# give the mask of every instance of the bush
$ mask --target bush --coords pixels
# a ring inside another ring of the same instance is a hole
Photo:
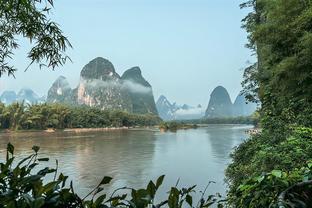
[[[312,160],[312,128],[298,128],[291,128],[291,134],[284,140],[277,142],[267,138],[265,133],[263,134],[254,136],[240,145],[231,156],[233,161],[228,167],[226,171],[226,179],[229,184],[229,188],[228,196],[229,202],[236,206],[241,205],[241,201],[246,199],[240,197],[243,195],[248,196],[246,191],[242,195],[242,184],[246,188],[244,185],[257,182],[256,185],[258,191],[252,190],[256,188],[253,185],[252,188],[248,185],[249,195],[248,195],[250,202],[262,204],[264,200],[267,203],[277,200],[277,195],[282,191],[295,182],[299,182],[302,178],[303,172],[299,173],[308,161]],[[278,180],[282,179],[284,186],[277,186],[275,182],[276,178],[272,171],[278,170],[283,173]],[[265,176],[265,181],[273,179],[273,180],[264,187],[263,182],[258,180],[260,175],[261,178]],[[262,195],[260,191],[262,189],[264,195]],[[270,174],[268,175],[264,175],[265,172]]]

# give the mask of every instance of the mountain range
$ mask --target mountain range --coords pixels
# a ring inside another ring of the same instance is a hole
[[[183,105],[177,105],[176,103],[172,103],[163,95],[160,96],[156,103],[156,106],[160,117],[164,120],[186,120],[190,119],[211,118],[224,118],[229,117],[248,116],[255,112],[257,105],[253,103],[247,103],[245,97],[240,93],[236,98],[234,103],[232,103],[231,99],[226,89],[222,86],[218,86],[211,93],[207,109],[203,109],[201,105],[194,107],[185,104]]]
[[[94,59],[82,68],[80,75],[80,80],[77,87],[73,89],[71,89],[65,77],[61,76],[56,80],[48,91],[47,102],[53,103],[57,102],[75,105],[84,105],[94,107],[98,107],[102,109],[115,110],[121,110],[134,113],[145,114],[149,113],[152,114],[157,114],[152,88],[148,81],[145,80],[139,67],[134,67],[129,69],[121,76],[116,72],[112,63],[108,60],[100,57]]]
[[[257,106],[253,103],[248,103],[243,95],[239,94],[233,104],[226,89],[221,86],[216,87],[211,93],[208,106],[205,110],[201,105],[195,107],[186,104],[180,105],[176,103],[171,103],[164,95],[160,96],[156,103],[155,102],[152,87],[148,81],[143,77],[141,69],[137,66],[131,68],[127,70],[120,76],[116,71],[112,63],[109,60],[99,57],[92,60],[81,69],[79,82],[76,88],[71,88],[65,76],[58,77],[49,89],[46,100],[42,97],[40,97],[30,89],[26,88],[21,89],[17,94],[13,91],[4,91],[0,97],[0,101],[7,105],[16,102],[24,101],[26,103],[32,104],[45,102],[52,103],[62,103],[72,105],[83,105],[100,108],[104,110],[120,110],[138,114],[158,114],[163,120],[181,120],[205,118],[219,118],[226,117],[249,116],[256,110]]]
[[[164,120],[180,120],[197,119],[202,118],[205,114],[205,112],[201,105],[197,105],[196,107],[190,106],[186,104],[182,105],[179,105],[175,103],[171,103],[164,95],[161,95],[157,101],[156,104],[157,109],[160,117]]]
[[[207,109],[206,108],[205,118],[221,118],[228,117],[247,116],[251,115],[256,110],[257,106],[255,103],[251,103],[246,100],[244,96],[240,93],[239,94],[236,98],[233,104],[227,91],[224,87],[220,86],[217,86],[212,92],[210,96],[210,98]]]
[[[22,102],[30,104],[42,103],[45,102],[45,98],[44,97],[40,97],[32,90],[28,88],[23,88],[17,93],[14,91],[5,91],[1,94],[0,99],[0,101],[6,105],[13,104],[11,103],[18,102]]]

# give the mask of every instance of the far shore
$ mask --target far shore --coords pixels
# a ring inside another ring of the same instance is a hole
[[[40,129],[19,130],[9,130],[11,129],[0,130],[0,133],[9,133],[7,134],[16,133],[25,133],[30,132],[28,133],[35,132],[51,133],[60,132],[71,132],[75,133],[94,132],[101,132],[110,131],[129,130],[134,130],[138,129],[138,130],[155,128],[155,126],[149,126],[143,127],[139,126],[129,127],[123,126],[125,127],[112,127],[94,128],[72,128],[58,129],[50,128],[42,130]]]
[[[93,128],[72,128],[58,129],[50,128],[43,130],[39,129],[19,130],[9,130],[11,129],[0,130],[0,134],[30,133],[32,132],[35,133],[41,133],[39,132],[46,133],[51,133],[64,132],[75,133],[96,132],[116,131],[125,130],[156,130],[156,129],[162,132],[162,129],[159,128],[159,126],[134,126],[130,127],[124,126],[122,127],[113,127]],[[254,127],[254,128],[244,131],[248,134],[256,134],[261,132],[261,129]],[[214,125],[238,125],[236,124],[198,124],[198,128],[209,127],[207,126]]]

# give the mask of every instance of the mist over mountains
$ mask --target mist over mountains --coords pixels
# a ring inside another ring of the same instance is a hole
[[[206,108],[205,118],[224,118],[229,117],[248,116],[252,114],[252,113],[256,111],[257,105],[254,103],[247,102],[247,101],[244,96],[240,93],[239,94],[236,98],[233,104],[227,91],[224,87],[220,86],[218,86],[211,93],[207,109]]]
[[[164,120],[186,120],[190,119],[213,118],[226,118],[242,116],[250,116],[257,109],[257,105],[253,103],[248,103],[243,95],[239,94],[236,98],[234,103],[232,103],[231,99],[226,89],[221,86],[217,86],[213,91],[210,96],[208,106],[205,110],[201,105],[194,107],[186,105],[177,105],[176,103],[172,103],[163,95],[160,96],[156,103],[156,106],[160,117]]]
[[[202,118],[205,114],[205,110],[201,105],[195,106],[197,107],[190,106],[186,104],[182,105],[179,105],[175,103],[171,103],[164,95],[161,95],[157,101],[156,104],[157,109],[160,117],[164,120],[183,120],[194,119],[198,119]]]
[[[7,105],[16,102],[23,102],[33,104],[46,102],[51,103],[61,103],[71,105],[82,105],[99,108],[105,110],[120,110],[138,114],[151,114],[158,115],[164,120],[184,120],[206,118],[222,118],[244,116],[249,116],[256,110],[257,106],[253,103],[248,103],[243,95],[239,94],[236,98],[234,102],[232,102],[228,92],[224,87],[218,86],[212,91],[207,108],[202,107],[201,105],[193,106],[185,104],[181,105],[170,101],[162,94],[155,103],[152,87],[150,83],[143,77],[141,69],[137,66],[131,68],[127,70],[120,76],[116,71],[113,64],[109,60],[99,57],[92,60],[81,69],[79,81],[76,88],[71,88],[65,76],[58,77],[51,86],[47,94],[47,99],[40,97],[30,89],[24,88],[20,90],[17,94],[13,91],[4,91],[0,97],[0,101]]]
[[[47,102],[54,103],[63,103],[75,105],[83,105],[100,108],[104,110],[121,110],[134,113],[145,114],[149,113],[152,114],[157,114],[152,88],[148,81],[145,80],[139,67],[134,67],[129,69],[121,76],[116,72],[112,63],[108,60],[100,57],[94,59],[84,66],[80,74],[80,79],[77,88],[71,89],[65,77],[59,77],[53,84],[48,93]]]

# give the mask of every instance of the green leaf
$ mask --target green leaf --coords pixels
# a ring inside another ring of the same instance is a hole
[[[106,197],[106,194],[99,196],[96,200],[95,202],[95,206],[100,206],[98,205],[102,204]]]
[[[38,161],[49,161],[49,158],[39,158]]]
[[[191,208],[192,206],[193,201],[192,196],[188,195],[186,195],[186,201],[190,206]]]
[[[109,184],[110,182],[113,178],[108,176],[105,176],[102,180],[99,185]]]
[[[44,204],[45,203],[43,198],[41,197],[40,198],[36,198],[32,203],[32,206],[30,207],[35,208],[41,208]]]
[[[165,175],[163,175],[159,177],[156,182],[156,189],[157,189],[162,185]]]
[[[14,146],[10,143],[8,143],[7,146],[7,151],[12,154],[14,153]]]
[[[271,173],[272,175],[278,178],[281,178],[282,176],[282,171],[280,170],[273,170]]]

